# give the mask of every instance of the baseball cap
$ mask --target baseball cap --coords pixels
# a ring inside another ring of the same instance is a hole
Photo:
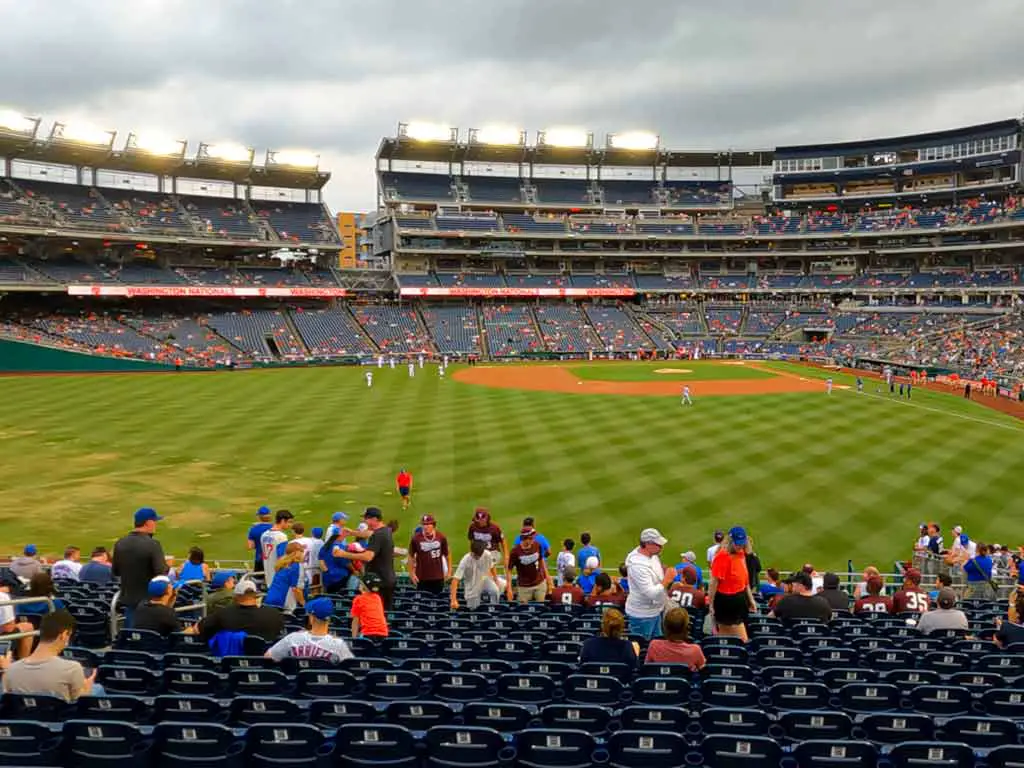
[[[953,535],[958,535],[962,533],[963,529],[961,525],[956,525],[952,530]]]
[[[137,510],[134,514],[134,522],[136,527],[139,527],[149,521],[159,521],[163,519],[153,508],[144,507]]]
[[[383,516],[381,510],[375,507],[367,507],[365,510],[363,515],[364,519],[376,519],[380,520]]]
[[[320,620],[329,620],[333,614],[334,610],[333,602],[328,597],[318,597],[306,603],[305,608],[306,615],[312,616]]]
[[[729,536],[735,546],[746,546],[748,540],[747,533],[743,527],[737,526],[730,529]]]
[[[322,538],[324,534],[324,531],[322,527],[314,527],[311,532],[312,537],[318,539]]]
[[[968,534],[964,533],[960,535],[959,540],[961,545],[965,546],[969,544],[970,540]]]
[[[256,513],[257,517],[266,517],[270,516],[272,512],[270,508],[266,506],[261,506]]]
[[[475,510],[474,515],[474,520],[480,522],[489,522],[491,518],[489,511],[485,508],[480,507]]]
[[[344,521],[348,519],[348,515],[342,511],[335,511],[332,516],[331,521],[335,523]]]
[[[32,556],[36,555],[38,551],[36,545],[32,544],[29,544],[24,547],[24,555],[28,556]]]
[[[937,603],[940,608],[945,609],[950,609],[956,604],[957,598],[955,591],[950,588],[946,587],[939,590],[937,597]]]
[[[597,556],[591,556],[586,559],[585,563],[585,567],[592,570],[598,569],[600,564]]]
[[[435,518],[431,515],[427,514],[422,516],[420,521],[421,525],[428,525],[428,524],[432,525],[436,523]]]
[[[521,528],[520,533],[521,537],[525,538],[529,538],[533,537],[536,533],[533,527],[529,526],[525,526]]]
[[[813,582],[811,576],[802,571],[798,571],[790,575],[786,582],[787,583],[795,585],[799,585],[809,590],[813,588]]]
[[[658,529],[652,528],[647,528],[642,531],[640,535],[640,543],[654,543],[660,546],[664,546],[668,540],[662,535]]]
[[[165,577],[155,577],[149,581],[147,588],[147,593],[150,598],[158,598],[162,597],[166,594],[170,581]]]
[[[259,592],[257,585],[252,581],[248,579],[242,579],[235,585],[234,592],[234,596],[243,596],[249,594],[255,594]]]
[[[692,551],[687,551],[680,554],[682,559],[682,560],[690,562],[696,562],[696,554]]]
[[[830,589],[838,589],[840,582],[839,575],[830,572],[823,575],[823,587]]]
[[[903,576],[905,581],[910,581],[919,584],[921,579],[921,574],[919,570],[914,568],[910,568],[905,570]]]
[[[366,572],[362,578],[362,582],[366,589],[372,592],[379,592],[382,585],[382,580],[378,574],[371,572]]]
[[[214,573],[211,579],[211,587],[215,589],[222,589],[230,579],[236,577],[235,571],[221,570]]]

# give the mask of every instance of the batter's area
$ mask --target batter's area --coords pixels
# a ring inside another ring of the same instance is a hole
[[[775,377],[766,379],[724,379],[707,380],[675,378],[663,381],[613,381],[581,379],[560,365],[500,365],[467,367],[456,371],[453,377],[460,382],[496,388],[583,394],[648,396],[681,396],[683,383],[690,387],[692,397],[754,395],[789,393],[825,392],[825,384],[822,380],[806,379],[793,374],[767,369]]]

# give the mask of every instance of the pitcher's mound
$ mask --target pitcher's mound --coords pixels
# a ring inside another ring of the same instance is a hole
[[[659,368],[654,371],[654,373],[659,374],[673,375],[674,374],[690,374],[694,372],[690,369],[680,368]]]

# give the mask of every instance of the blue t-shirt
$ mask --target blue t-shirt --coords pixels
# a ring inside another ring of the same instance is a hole
[[[578,568],[582,571],[585,567],[586,561],[591,556],[597,557],[600,563],[600,553],[598,549],[592,545],[587,545],[578,550],[577,557]]]
[[[94,561],[90,561],[83,565],[79,574],[79,581],[83,582],[101,584],[109,584],[112,580],[112,566]]]
[[[991,580],[993,566],[992,559],[986,555],[984,556],[977,556],[965,563],[963,569],[966,575],[968,582],[983,582]]]
[[[16,606],[17,613],[23,615],[44,615],[49,612],[49,605],[45,602],[24,604]],[[67,607],[63,599],[52,597],[54,610],[62,610]]]
[[[550,555],[550,545],[546,538],[541,533],[535,533],[534,538],[541,550],[542,556],[546,561]],[[518,535],[513,542],[513,547],[518,546],[521,542],[521,535]]]
[[[783,587],[772,584],[768,582],[763,582],[760,586],[759,592],[765,596],[769,596],[779,594],[783,594],[785,591]]]
[[[263,534],[274,526],[268,522],[261,522],[251,526],[247,535],[247,539],[253,543],[255,548],[255,562],[259,564],[263,562],[260,540]]]
[[[589,596],[594,588],[597,572],[597,571],[589,575],[581,573],[577,579],[577,584],[581,589],[585,595]]]
[[[320,560],[327,566],[322,577],[325,586],[332,586],[348,579],[351,572],[351,565],[349,560],[334,556],[332,551],[336,547],[345,548],[344,540],[336,539],[332,544],[325,543],[320,552]]]
[[[290,590],[298,587],[300,576],[300,563],[294,562],[276,572],[264,600],[264,604],[280,608],[284,607]]]
[[[182,566],[175,584],[177,590],[187,582],[192,581],[204,581],[205,579],[202,564],[196,564],[188,561]]]
[[[629,587],[628,578],[624,577],[621,577],[619,583],[620,588],[626,593],[630,592],[629,591]]]
[[[684,568],[691,568],[695,570],[696,574],[696,584],[699,586],[702,582],[702,577],[703,575],[701,567],[691,562],[681,562],[675,566],[676,572],[675,582],[682,582],[682,572]]]

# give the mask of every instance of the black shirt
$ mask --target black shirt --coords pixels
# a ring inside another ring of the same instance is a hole
[[[748,552],[746,555],[746,564],[751,590],[756,593],[760,586],[760,575],[762,568],[761,561],[755,552]]]
[[[386,526],[382,526],[373,532],[368,541],[367,550],[373,552],[374,558],[366,564],[367,573],[377,573],[384,585],[395,585],[396,577],[394,569],[394,544],[391,530]]]
[[[823,589],[819,594],[830,606],[834,610],[849,610],[850,606],[849,596],[845,591],[838,589]]]
[[[582,645],[580,656],[580,664],[592,662],[611,663],[622,663],[634,668],[637,664],[637,657],[632,644],[629,640],[601,636],[588,639]]]
[[[808,619],[815,619],[827,623],[831,621],[832,613],[832,608],[826,600],[819,595],[807,596],[792,593],[781,598],[773,610],[774,615],[781,620]]]
[[[182,631],[182,624],[171,607],[147,601],[137,605],[134,615],[132,629],[155,631],[164,636],[168,636],[172,633]]]
[[[133,531],[115,542],[113,553],[112,574],[120,579],[121,590],[120,603],[127,605],[135,605],[147,599],[147,591],[150,580],[156,576],[167,574],[168,568],[163,549],[159,542],[149,535],[138,531]]]
[[[1004,648],[1009,645],[1015,643],[1024,643],[1024,625],[1016,624],[1004,619],[1000,627],[995,636],[1002,644]]]
[[[243,606],[235,604],[220,609],[203,620],[200,625],[199,634],[205,644],[220,631],[243,631],[250,635],[258,636],[269,642],[276,641],[284,631],[284,618],[282,612],[269,606]]]

